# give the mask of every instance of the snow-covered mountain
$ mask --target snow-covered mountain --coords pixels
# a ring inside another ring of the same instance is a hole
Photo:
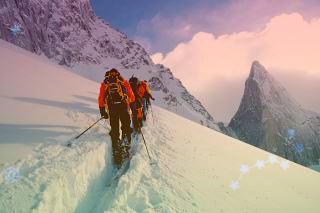
[[[320,186],[319,182],[320,174],[254,147],[191,121],[154,105],[154,113],[147,116],[147,122],[142,130],[154,165],[149,164],[148,158],[141,136],[133,141],[134,154],[128,171],[118,181],[110,182],[114,173],[111,154],[111,140],[107,133],[109,129],[108,121],[102,121],[82,136],[72,148],[64,146],[65,142],[86,128],[100,117],[96,109],[96,100],[98,83],[79,76],[53,63],[45,57],[29,53],[4,41],[0,41],[0,99],[1,103],[0,108],[0,213],[53,213],[150,212],[282,212],[298,213],[305,212],[318,212],[319,206]],[[28,156],[22,155],[18,147],[24,147],[34,150],[33,154]],[[20,176],[8,176],[16,179],[8,179],[7,169],[20,172]],[[20,158],[17,162],[2,160],[5,156]]]
[[[255,61],[252,65],[249,77],[246,81],[244,94],[239,108],[229,125],[236,133],[239,139],[268,151],[275,153],[281,156],[290,158],[301,164],[305,165],[318,164],[320,156],[320,115],[302,108],[288,93],[285,88],[270,75],[267,71],[259,62]],[[293,142],[303,144],[304,149],[301,154],[286,153],[293,148],[286,146],[286,142],[289,128],[294,130],[296,134]]]
[[[118,68],[127,79],[133,74],[139,78],[148,80],[155,94],[157,104],[176,113],[213,129],[220,130],[212,117],[195,97],[191,95],[178,79],[173,76],[170,70],[160,65],[155,65],[150,58],[146,51],[137,43],[127,38],[127,36],[111,27],[111,26],[95,15],[91,7],[89,0],[27,0],[23,1],[7,0],[0,1],[0,28],[1,38],[36,54],[42,54],[62,65],[71,67],[73,71],[92,80],[101,82],[106,70],[112,68]],[[15,25],[21,28],[21,32],[14,34],[9,31]]]

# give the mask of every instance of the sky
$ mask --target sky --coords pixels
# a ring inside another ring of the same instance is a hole
[[[176,27],[182,28],[187,27],[180,21],[186,17],[187,17],[196,10],[200,10],[203,8],[218,8],[230,0],[135,0],[137,1],[129,0],[91,0],[92,5],[96,14],[104,19],[114,27],[126,34],[131,38],[140,42],[151,53],[161,50],[162,51],[167,51],[171,49],[183,39],[186,40],[192,37],[186,37],[182,35],[178,35],[175,33]],[[172,31],[172,33],[177,35],[171,37],[170,32],[164,32],[168,30]],[[174,19],[174,26],[170,23]]]
[[[320,98],[315,98],[316,92],[320,90],[320,63],[318,59],[320,52],[320,2],[315,0],[215,0],[188,0],[138,1],[122,0],[114,1],[92,0],[95,12],[102,17],[114,27],[125,33],[132,39],[141,44],[150,54],[155,63],[161,63],[170,68],[174,75],[180,79],[190,92],[202,102],[215,119],[228,123],[238,108],[243,92],[245,80],[248,76],[252,61],[257,60],[266,67],[269,71],[289,92],[303,107],[320,112]]]

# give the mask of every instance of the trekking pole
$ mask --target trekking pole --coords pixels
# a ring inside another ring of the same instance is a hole
[[[152,108],[152,105],[150,104],[151,113],[152,117],[153,124],[154,126],[154,116]]]
[[[71,140],[75,140],[79,138],[90,129],[100,121],[105,118],[103,117],[100,118],[85,130],[74,138]],[[70,140],[67,145],[69,147],[71,147],[72,144]]]
[[[144,144],[146,148],[147,152],[150,162],[151,162],[151,158],[148,150],[144,136],[141,130],[142,139],[143,137]]]

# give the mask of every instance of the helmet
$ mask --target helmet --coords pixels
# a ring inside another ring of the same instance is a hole
[[[111,69],[105,73],[105,77],[106,77],[112,74],[114,75],[118,75],[119,77],[120,74],[118,70],[114,68]]]

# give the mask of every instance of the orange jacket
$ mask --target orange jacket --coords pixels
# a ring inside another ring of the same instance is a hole
[[[146,83],[142,81],[140,81],[138,85],[138,89],[136,90],[138,90],[138,94],[139,98],[141,98],[145,95],[146,89]]]
[[[106,103],[105,104],[106,90],[106,85],[103,83],[101,83],[100,90],[98,98],[98,102],[99,108],[104,108]]]
[[[129,103],[135,102],[135,97],[131,87],[128,81],[126,80],[124,80],[124,84],[126,88],[128,97],[129,99]]]
[[[104,108],[106,104],[105,98],[106,96],[106,89],[107,89],[105,84],[103,83],[101,83],[100,90],[98,98],[98,102],[99,108]],[[127,91],[127,95],[129,100],[127,101],[129,102],[128,104],[133,102],[135,101],[135,97],[133,92],[130,86],[130,85],[127,80],[124,80],[124,85]]]

